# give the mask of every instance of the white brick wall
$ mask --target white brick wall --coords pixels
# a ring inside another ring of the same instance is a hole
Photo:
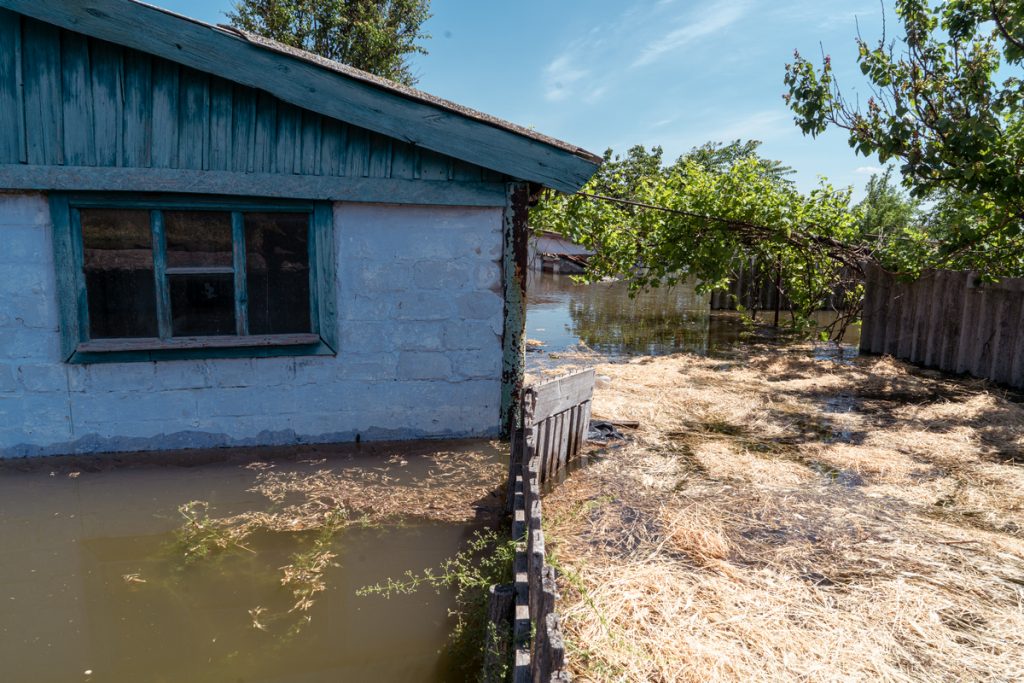
[[[71,365],[60,362],[56,291],[48,206],[44,195],[0,194],[0,457],[216,446],[324,442],[362,439],[491,436],[499,429],[502,310],[500,267],[502,218],[500,209],[345,204],[335,206],[339,343],[338,356]]]

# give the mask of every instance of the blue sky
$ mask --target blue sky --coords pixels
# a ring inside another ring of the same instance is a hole
[[[414,60],[421,89],[549,134],[599,153],[608,147],[623,151],[633,144],[662,145],[669,160],[703,142],[753,138],[764,141],[763,153],[796,168],[798,185],[807,190],[824,174],[836,185],[854,185],[858,194],[879,162],[855,155],[841,132],[830,132],[818,139],[805,138],[792,122],[792,117],[782,100],[784,67],[796,48],[807,55],[831,54],[839,80],[850,91],[864,88],[855,60],[858,23],[863,36],[874,41],[882,31],[882,7],[875,0],[518,0],[433,0],[426,46],[430,53]],[[161,6],[208,22],[223,22],[231,0],[149,0]]]

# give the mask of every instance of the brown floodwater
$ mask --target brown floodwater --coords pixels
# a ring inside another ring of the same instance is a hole
[[[654,288],[631,296],[626,283],[619,281],[579,285],[570,276],[530,271],[528,280],[527,338],[543,343],[543,347],[528,354],[528,367],[535,369],[559,364],[557,354],[579,350],[591,351],[612,361],[638,355],[662,355],[685,352],[711,356],[729,355],[735,352],[737,345],[746,342],[786,343],[790,338],[767,325],[749,326],[738,313],[731,311],[710,311],[710,296],[697,293],[693,282],[685,282],[675,286]],[[854,352],[859,339],[859,325],[849,327],[842,341],[847,354]],[[821,311],[814,316],[820,325],[826,325],[835,319],[833,313]],[[782,323],[786,322],[788,314],[783,312]]]
[[[334,542],[335,564],[324,575],[327,588],[307,614],[288,612],[294,600],[281,585],[281,567],[313,540],[308,533],[260,533],[245,542],[250,551],[233,550],[186,565],[174,533],[184,521],[177,508],[190,500],[205,500],[219,516],[268,507],[266,499],[251,490],[260,470],[245,466],[255,459],[273,463],[278,470],[301,472],[352,467],[374,468],[396,455],[404,464],[393,485],[424,476],[433,466],[431,453],[438,450],[485,452],[490,463],[503,460],[502,448],[486,441],[230,450],[191,454],[160,465],[125,465],[113,461],[57,458],[4,463],[0,468],[0,682],[37,683],[76,681],[141,682],[221,682],[460,681],[446,646],[454,623],[447,612],[454,605],[451,593],[428,590],[393,598],[355,596],[358,588],[432,566],[455,554],[482,523],[409,522],[378,527],[354,527],[341,531]],[[252,611],[257,610],[267,630],[254,629]]]

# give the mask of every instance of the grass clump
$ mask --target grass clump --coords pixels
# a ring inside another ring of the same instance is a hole
[[[356,592],[359,597],[380,596],[387,599],[397,595],[408,595],[424,589],[453,592],[456,607],[449,612],[456,622],[451,637],[451,654],[468,681],[482,668],[484,648],[500,640],[511,641],[511,633],[495,633],[487,618],[490,586],[512,582],[515,542],[493,530],[475,531],[463,549],[434,568],[427,568],[418,573],[411,570],[396,578],[390,577],[379,583],[362,587]]]

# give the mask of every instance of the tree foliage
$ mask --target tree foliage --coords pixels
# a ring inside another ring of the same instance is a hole
[[[430,37],[421,31],[422,24],[429,18],[429,0],[237,0],[227,18],[234,26],[363,70],[406,85],[414,85],[417,79],[412,72],[407,58],[413,54],[427,54],[419,42]]]
[[[530,215],[533,227],[554,230],[596,251],[588,266],[587,278],[625,277],[633,289],[657,286],[693,276],[704,291],[725,287],[739,264],[755,262],[781,275],[781,288],[805,320],[824,304],[847,268],[855,272],[863,255],[858,247],[859,223],[850,205],[850,189],[839,190],[824,182],[809,194],[800,193],[788,178],[788,168],[757,154],[758,142],[711,144],[695,149],[668,166],[663,164],[661,148],[632,147],[624,158],[606,152],[604,165],[577,196],[547,192]]]
[[[896,0],[895,9],[903,32],[897,41],[884,37],[875,44],[857,38],[858,62],[873,94],[864,105],[849,100],[837,84],[829,56],[817,67],[798,53],[786,68],[787,100],[804,134],[817,135],[832,127],[846,130],[850,144],[859,154],[899,162],[904,182],[913,197],[937,202],[943,219],[926,225],[939,233],[908,236],[918,267],[976,268],[991,277],[1024,273],[1024,116],[1024,81],[1020,78],[1024,49],[1024,0]]]

